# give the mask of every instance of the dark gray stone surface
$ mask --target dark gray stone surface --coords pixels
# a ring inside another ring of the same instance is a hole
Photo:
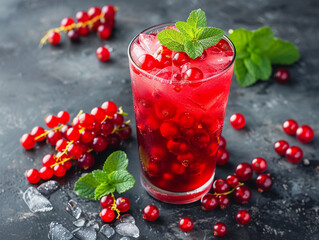
[[[34,151],[24,151],[19,143],[20,136],[36,125],[44,125],[43,117],[50,113],[54,114],[63,109],[75,114],[81,109],[87,111],[107,100],[114,100],[128,112],[133,121],[133,110],[127,57],[126,52],[129,41],[142,29],[159,23],[184,19],[192,9],[201,8],[206,11],[209,24],[225,29],[242,27],[253,29],[266,25],[271,26],[277,36],[293,42],[300,48],[301,60],[289,68],[292,77],[290,83],[284,86],[276,84],[273,79],[249,88],[241,88],[233,78],[226,118],[235,112],[242,112],[247,118],[247,128],[236,132],[226,121],[223,133],[227,140],[231,162],[225,167],[217,169],[216,177],[223,178],[233,171],[237,163],[251,160],[258,156],[266,158],[269,164],[269,171],[274,179],[274,188],[269,192],[261,194],[256,191],[253,181],[247,184],[253,188],[253,197],[249,204],[242,206],[234,203],[228,209],[209,212],[202,211],[199,203],[178,206],[161,203],[148,196],[138,181],[135,187],[124,195],[131,199],[132,205],[130,212],[137,220],[137,224],[141,231],[141,239],[211,239],[213,235],[212,226],[218,221],[222,221],[228,225],[228,234],[223,239],[247,240],[252,239],[319,239],[319,195],[318,190],[319,176],[318,141],[319,127],[318,118],[319,66],[318,28],[319,2],[315,0],[304,1],[292,0],[250,0],[244,1],[234,0],[196,1],[173,0],[153,1],[144,0],[132,1],[83,1],[2,0],[0,7],[0,199],[0,240],[47,239],[50,221],[62,223],[70,230],[76,229],[72,224],[73,219],[64,209],[70,197],[79,202],[87,216],[98,219],[99,204],[78,198],[72,191],[74,183],[83,172],[79,170],[71,170],[66,178],[60,181],[62,188],[49,197],[55,210],[47,213],[31,213],[22,199],[22,193],[29,185],[24,177],[24,171],[32,167],[40,168],[42,156],[55,150],[47,145],[39,146]],[[75,15],[76,11],[108,3],[115,4],[119,7],[116,29],[111,39],[103,42],[93,34],[85,38],[78,44],[70,44],[65,38],[59,47],[44,46],[43,50],[37,47],[44,31],[58,25],[63,17]],[[301,144],[294,138],[282,133],[281,122],[291,117],[303,124],[310,124],[315,130],[317,135],[311,144]],[[284,139],[303,148],[305,158],[310,159],[310,165],[292,164],[275,154],[272,148],[274,141]],[[139,169],[135,131],[132,139],[122,146],[130,158],[129,170],[139,179]],[[153,202],[159,207],[161,217],[154,223],[145,222],[141,215],[142,207]],[[112,60],[105,64],[98,62],[95,56],[96,47],[106,44],[113,48]],[[242,227],[235,224],[234,216],[238,209],[250,209],[253,219],[248,226]],[[193,217],[195,228],[188,234],[182,233],[176,224],[183,215]],[[109,152],[99,154],[100,166]]]

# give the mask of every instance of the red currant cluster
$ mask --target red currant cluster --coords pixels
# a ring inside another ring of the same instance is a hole
[[[100,200],[100,204],[103,209],[100,213],[100,216],[103,222],[111,222],[114,220],[116,211],[118,215],[117,218],[119,217],[121,212],[122,213],[127,212],[130,208],[130,201],[128,198],[124,197],[120,197],[115,200],[115,198],[113,194],[103,196]]]
[[[314,137],[314,131],[311,127],[307,125],[303,125],[298,127],[298,122],[292,119],[289,119],[284,122],[282,126],[285,133],[289,135],[296,135],[297,139],[301,142],[303,143],[307,143],[311,142]],[[277,153],[282,156],[285,156],[288,161],[292,163],[297,163],[301,161],[303,156],[303,152],[301,148],[297,146],[292,146],[290,147],[288,142],[284,140],[279,140],[274,144],[274,148]]]
[[[91,151],[102,152],[109,146],[114,148],[119,146],[122,140],[128,139],[131,135],[132,131],[128,121],[124,123],[124,113],[120,107],[118,112],[116,104],[110,101],[106,101],[99,107],[93,108],[90,114],[80,112],[73,120],[71,125],[66,124],[70,121],[70,114],[63,110],[56,115],[49,115],[45,117],[45,124],[52,129],[48,130],[38,126],[33,128],[30,134],[26,133],[20,139],[21,145],[26,149],[32,149],[36,143],[47,139],[47,142],[55,147],[58,152],[56,155],[51,154],[45,155],[42,161],[43,166],[39,171],[35,169],[31,169],[26,172],[26,177],[29,182],[34,184],[40,181],[40,179],[47,180],[55,176],[60,177],[64,176],[67,170],[72,167],[72,160],[77,159],[77,163],[80,168],[87,169],[92,167],[95,161],[94,156]]]

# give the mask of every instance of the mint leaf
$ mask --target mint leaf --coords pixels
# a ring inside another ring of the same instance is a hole
[[[89,200],[94,200],[95,198],[95,190],[99,184],[94,178],[92,174],[90,173],[80,178],[75,184],[74,191],[77,195],[81,197],[91,199]]]
[[[246,49],[250,40],[252,36],[252,32],[244,29],[242,28],[238,28],[240,29],[237,29],[230,34],[229,37],[236,47],[236,49],[237,53],[239,53],[246,52]],[[238,54],[237,54],[237,58],[238,58]]]
[[[240,59],[237,59],[235,62],[235,69],[234,69],[238,82],[241,86],[246,87],[254,84],[257,80],[257,78],[250,73],[248,71],[244,63],[244,60]]]
[[[94,170],[92,173],[93,176],[95,180],[99,183],[104,183],[108,181],[109,180],[108,175],[108,173],[102,170]]]
[[[103,183],[99,185],[98,185],[95,190],[95,200],[99,200],[102,197],[106,195],[114,192],[115,190],[115,186],[112,184],[107,183]]]
[[[135,182],[135,180],[134,178],[128,171],[124,170],[120,170],[113,173],[110,178],[112,183],[115,187],[117,192],[120,193],[122,193],[130,189],[134,186]]]
[[[192,11],[189,16],[187,20],[187,23],[195,28],[207,27],[207,22],[205,12],[203,10],[199,9]]]
[[[271,44],[274,37],[272,30],[268,27],[262,27],[253,32],[253,33],[249,42],[250,49],[254,51],[259,51],[264,52],[268,50]]]
[[[198,38],[198,42],[204,47],[204,49],[208,48],[217,44],[223,36],[224,35],[224,31],[220,29],[212,27],[204,27],[206,28],[202,28],[202,31]]]
[[[252,52],[250,57],[253,63],[259,66],[262,64],[262,58],[257,54],[253,52]]]
[[[297,61],[299,60],[300,56],[299,52],[295,45],[287,41],[284,41],[277,38],[274,38],[272,42],[269,49],[265,54],[270,60],[272,64],[280,64],[287,65],[292,64]]]
[[[191,40],[195,37],[196,29],[195,30],[192,26],[185,22],[180,21],[175,24],[175,25],[178,29],[184,36],[186,39]]]
[[[260,56],[261,61],[260,65],[257,65],[249,58],[244,59],[244,64],[247,69],[249,73],[257,79],[264,80],[268,80],[271,74],[271,66],[270,62],[268,58],[264,56]]]
[[[185,48],[187,55],[193,59],[197,58],[197,57],[201,56],[204,50],[203,46],[198,42],[186,41]]]
[[[112,173],[112,172],[117,170],[126,169],[128,165],[128,159],[126,154],[122,151],[117,151],[115,152],[114,152],[109,156],[105,162],[103,167],[103,171],[107,173]]]
[[[185,38],[183,34],[182,33],[172,29],[166,29],[162,31],[157,35],[157,36],[161,44],[169,48],[170,50],[178,52],[183,52],[184,50]]]

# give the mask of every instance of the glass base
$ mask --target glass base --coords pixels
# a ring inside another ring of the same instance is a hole
[[[148,193],[150,195],[156,199],[161,201],[164,202],[174,204],[185,204],[194,202],[198,200],[210,190],[214,179],[214,173],[211,178],[202,186],[201,187],[191,191],[185,192],[172,192],[161,189],[155,186],[151,183],[142,175],[141,176],[141,181],[142,185]]]

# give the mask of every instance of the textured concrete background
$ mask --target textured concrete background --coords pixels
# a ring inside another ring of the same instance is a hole
[[[218,221],[226,222],[229,233],[222,239],[319,239],[319,156],[318,147],[319,65],[318,28],[319,2],[315,0],[302,1],[294,0],[250,0],[242,1],[236,0],[150,1],[146,0],[128,1],[85,1],[1,0],[0,9],[0,201],[0,239],[6,240],[37,239],[47,239],[50,221],[58,221],[71,230],[75,228],[72,224],[72,218],[65,210],[66,201],[71,198],[79,202],[88,217],[92,217],[100,211],[99,204],[78,198],[72,191],[73,185],[82,172],[73,169],[62,182],[64,187],[49,197],[55,209],[47,213],[31,214],[22,199],[22,192],[29,186],[24,177],[24,170],[34,167],[40,168],[42,156],[55,150],[45,145],[34,151],[24,151],[19,143],[20,136],[36,125],[44,125],[43,118],[46,114],[54,114],[63,109],[75,114],[81,109],[87,111],[107,100],[113,100],[125,109],[133,120],[133,110],[127,57],[126,52],[129,41],[141,30],[159,23],[185,19],[190,11],[199,7],[205,10],[209,24],[225,29],[244,27],[251,30],[266,25],[272,28],[276,36],[293,42],[300,48],[301,60],[290,68],[291,82],[284,86],[276,84],[273,79],[249,88],[241,88],[233,78],[226,118],[235,112],[242,112],[247,118],[247,127],[241,131],[234,131],[226,120],[223,134],[227,140],[231,163],[222,168],[217,168],[217,178],[226,177],[240,161],[249,161],[258,156],[266,158],[269,164],[269,171],[274,179],[274,188],[269,192],[261,194],[255,190],[253,181],[247,184],[253,188],[253,197],[249,204],[242,206],[234,203],[228,209],[209,212],[202,211],[199,203],[177,206],[160,203],[148,196],[138,182],[134,188],[124,195],[132,200],[131,214],[137,219],[137,224],[141,231],[141,239],[211,239],[213,235],[212,226]],[[78,44],[71,44],[64,38],[60,47],[45,46],[42,50],[37,47],[44,31],[58,25],[63,17],[74,16],[77,10],[85,10],[93,5],[113,4],[119,7],[116,29],[111,39],[103,42],[93,34],[85,38]],[[305,158],[310,159],[310,166],[291,164],[274,153],[272,148],[274,141],[284,139],[303,148]],[[303,124],[310,124],[315,130],[317,135],[312,143],[305,145],[283,133],[281,127],[282,121],[292,117]],[[122,146],[130,158],[129,170],[139,179],[139,172],[136,137],[134,131],[133,139]],[[141,216],[142,207],[153,202],[160,208],[161,219],[153,223],[146,223]],[[98,62],[95,56],[96,47],[106,44],[113,48],[112,60],[105,64]],[[241,208],[248,209],[252,212],[252,222],[243,228],[235,224],[234,215]],[[181,216],[192,216],[195,226],[191,233],[185,234],[178,229],[177,222]],[[100,164],[109,153],[99,154]]]

